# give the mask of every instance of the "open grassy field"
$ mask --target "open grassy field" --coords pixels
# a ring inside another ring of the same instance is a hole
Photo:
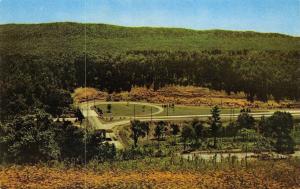
[[[108,112],[108,110],[107,105],[111,103],[95,105],[97,106],[96,107],[101,109],[103,111],[103,115],[104,117],[115,116],[119,117],[122,116],[130,116],[130,117],[135,115],[136,116],[149,116],[152,114],[150,113],[155,113],[159,111],[159,109],[155,107],[139,104],[127,103],[125,102],[121,104],[111,104],[111,113]]]
[[[173,108],[172,107],[166,108],[164,108],[164,111],[158,115],[166,116],[166,115],[170,116],[185,115],[206,115],[211,114],[211,111],[212,107],[208,106],[190,106],[178,105]],[[219,113],[224,114],[232,114],[239,113],[241,109],[239,108],[220,108],[221,112]],[[253,112],[259,112],[264,110],[253,110]]]
[[[151,116],[151,110],[153,115],[158,116],[172,116],[195,115],[207,115],[211,114],[211,111],[212,107],[208,106],[192,106],[176,105],[173,107],[163,107],[163,104],[152,104],[154,105],[164,109],[163,110],[163,111],[159,113],[159,109],[156,107],[148,106],[146,103],[145,105],[139,104],[135,104],[132,102],[126,102],[118,104],[112,104],[111,103],[107,102],[101,102],[104,104],[99,104],[95,106],[103,111],[103,117],[108,117],[112,116],[117,117],[123,117],[143,116]],[[222,108],[221,106],[220,110],[221,110],[220,114],[236,114],[240,112],[241,108]],[[253,109],[252,112],[266,112],[269,110],[265,109]],[[106,105],[111,104],[111,109],[111,113],[108,112],[108,107]],[[151,105],[151,103],[147,104]]]

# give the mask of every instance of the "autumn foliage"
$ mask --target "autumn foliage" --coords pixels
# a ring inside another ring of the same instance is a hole
[[[190,170],[186,169],[178,170],[162,170],[158,169],[140,170],[139,169],[133,170],[116,169],[104,170],[99,170],[79,168],[52,168],[40,165],[36,166],[14,166],[2,168],[0,172],[0,179],[1,183],[0,188],[39,188],[43,189],[50,188],[211,188],[226,189],[233,188],[237,189],[252,188],[259,188],[282,189],[282,188],[295,189],[300,187],[300,166],[286,161],[278,161],[276,162],[262,162],[247,168],[234,168],[199,170]]]

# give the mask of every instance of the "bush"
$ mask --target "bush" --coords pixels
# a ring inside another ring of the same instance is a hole
[[[295,142],[294,141],[290,135],[283,135],[283,136],[278,138],[275,144],[275,148],[278,153],[290,154],[294,153]]]
[[[97,160],[101,162],[114,160],[116,156],[116,149],[114,145],[109,143],[105,142],[105,134],[97,132],[92,132],[94,133],[88,133],[87,144],[87,153],[86,158],[87,156],[87,161],[92,160]]]
[[[0,145],[1,149],[0,153],[1,157],[1,162],[24,163],[29,163],[46,162],[50,160],[71,160],[72,162],[83,163],[84,161],[84,148],[85,134],[83,129],[73,126],[71,122],[66,121],[62,122],[54,122],[50,115],[40,111],[36,116],[31,116],[17,117],[9,123],[0,125]],[[87,160],[96,159],[101,161],[105,161],[114,159],[116,155],[116,150],[114,145],[103,143],[102,139],[100,140],[96,137],[97,133],[93,132],[87,134]]]
[[[57,123],[57,124],[54,128],[54,130],[56,134],[55,139],[58,144],[60,148],[61,153],[60,154],[60,159],[63,160],[70,160],[78,162],[78,161],[82,161],[84,157],[84,130],[81,128],[75,127],[72,123],[68,121],[63,121],[65,122]]]
[[[4,161],[10,162],[23,163],[35,163],[39,161],[45,161],[49,160],[58,159],[60,155],[60,149],[58,144],[55,140],[55,133],[53,129],[56,123],[49,120],[49,115],[44,113],[40,113],[36,116],[29,116],[19,117],[15,119],[10,123],[7,124],[7,126],[2,126],[1,144],[4,148],[2,153]]]
[[[293,139],[290,135],[294,124],[292,115],[290,113],[284,112],[279,112],[279,111],[274,113],[271,117],[264,119],[261,120],[259,124],[261,128],[263,136],[269,137],[276,141],[275,143],[274,141],[274,147],[278,153],[293,153],[294,151],[295,143]]]
[[[253,150],[255,153],[268,152],[273,151],[274,149],[272,140],[269,139],[265,137],[260,136],[262,137],[259,137],[257,141],[254,143]]]
[[[238,131],[238,135],[242,138],[242,141],[256,141],[254,140],[258,137],[256,131],[252,129],[246,129],[244,128]]]
[[[239,115],[237,120],[237,124],[240,129],[243,128],[250,129],[254,129],[255,121],[255,119],[249,114],[250,110],[247,111],[243,110],[242,110],[240,115]]]

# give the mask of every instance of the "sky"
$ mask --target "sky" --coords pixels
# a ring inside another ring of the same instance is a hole
[[[13,23],[34,23],[55,22],[68,21],[77,22],[104,23],[117,25],[130,26],[181,27],[195,29],[216,29],[239,30],[247,30],[263,32],[272,32],[283,33],[291,35],[300,36],[300,0],[0,0],[0,24]]]

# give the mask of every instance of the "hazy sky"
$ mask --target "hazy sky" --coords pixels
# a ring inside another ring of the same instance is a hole
[[[46,22],[69,21],[84,22],[105,23],[130,26],[154,26],[181,27],[197,29],[214,29],[247,30],[252,30],[264,32],[276,32],[290,34],[300,36],[300,0],[0,0],[0,23],[37,23]]]

